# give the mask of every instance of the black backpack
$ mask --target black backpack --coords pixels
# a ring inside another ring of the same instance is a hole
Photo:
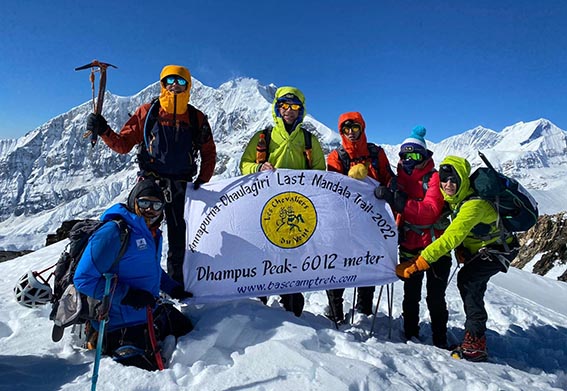
[[[499,217],[497,224],[502,232],[506,233],[511,233],[525,231],[535,225],[538,219],[538,209],[537,202],[521,184],[516,180],[496,171],[486,157],[479,150],[479,155],[487,167],[482,167],[478,168],[471,174],[470,179],[471,186],[475,192],[472,198],[480,198],[490,202],[498,213]]]
[[[75,271],[90,238],[100,227],[110,221],[85,219],[77,222],[71,229],[69,235],[70,242],[61,254],[54,271],[54,286],[52,300],[52,309],[49,317],[54,323],[52,334],[52,341],[57,342],[62,338],[65,328],[72,325],[85,323],[86,321],[96,319],[96,311],[100,302],[77,291],[73,281]],[[119,226],[121,246],[119,252],[110,269],[114,267],[124,254],[128,244],[129,230],[125,221],[121,219],[110,220]]]

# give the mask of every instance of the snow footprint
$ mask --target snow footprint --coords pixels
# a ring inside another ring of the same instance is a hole
[[[13,331],[7,324],[0,322],[0,338],[4,338],[8,337],[13,334]]]

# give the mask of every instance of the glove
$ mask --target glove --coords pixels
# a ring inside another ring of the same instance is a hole
[[[354,179],[362,180],[366,178],[368,174],[368,169],[366,165],[362,163],[360,163],[351,167],[348,172],[348,176]]]
[[[463,246],[460,246],[455,249],[455,259],[456,257],[458,263],[461,264],[465,264],[466,262],[471,256],[470,252]]]
[[[420,271],[424,271],[430,268],[429,264],[420,254],[416,259],[403,262],[396,266],[396,274],[399,278],[403,279],[407,279],[411,277],[415,273]]]
[[[170,294],[171,297],[178,300],[182,300],[184,299],[193,297],[193,293],[185,291],[183,286],[181,285],[177,285],[179,286],[174,287]]]
[[[407,194],[398,190],[394,192],[389,188],[385,186],[381,185],[375,189],[374,194],[377,199],[382,199],[386,201],[390,206],[393,210],[399,213],[403,212],[407,199]]]
[[[156,303],[156,299],[153,294],[148,291],[142,289],[138,289],[130,287],[128,291],[122,300],[121,304],[130,306],[136,309],[140,309],[145,307],[149,305],[153,308]]]
[[[193,182],[193,186],[194,190],[198,190],[203,183],[205,183],[205,181],[202,181],[204,180],[197,178],[199,179],[197,179]]]
[[[92,132],[97,135],[103,135],[107,133],[110,129],[105,118],[101,115],[92,113],[87,117],[87,130]]]

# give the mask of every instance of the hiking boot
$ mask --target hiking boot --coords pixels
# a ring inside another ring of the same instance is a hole
[[[285,294],[280,296],[280,302],[283,306],[286,311],[293,312],[295,316],[300,317],[302,313],[304,305],[304,296],[300,293],[293,293],[291,294]]]
[[[438,348],[448,350],[448,345],[446,335],[439,336],[435,334],[433,334],[433,345]]]
[[[335,308],[333,312],[333,309],[329,307],[330,308],[327,308],[324,314],[324,316],[330,320],[338,325],[341,325],[345,323],[344,313],[343,313],[342,309],[339,309]]]
[[[370,303],[358,303],[355,308],[357,312],[365,315],[368,316],[372,315],[372,302],[368,302]]]
[[[484,335],[480,337],[476,337],[471,334],[468,330],[465,334],[463,341],[460,346],[453,350],[452,355],[455,358],[461,358],[465,359],[469,361],[476,362],[486,361],[488,357],[487,353],[486,344],[486,338]]]

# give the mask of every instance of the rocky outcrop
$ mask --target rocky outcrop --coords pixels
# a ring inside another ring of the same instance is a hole
[[[512,262],[512,266],[522,269],[529,263],[532,262],[531,266],[533,273],[544,276],[553,268],[567,263],[567,212],[563,212],[553,215],[544,215],[539,217],[537,224],[525,233],[519,235],[520,239],[521,249],[517,258]],[[567,281],[567,270],[556,279],[563,281]]]
[[[33,252],[29,250],[24,250],[20,251],[0,251],[0,262],[8,261],[9,260],[22,256],[31,252]]]
[[[47,246],[65,239],[69,238],[69,233],[72,228],[76,223],[81,220],[68,220],[63,222],[59,228],[57,229],[55,234],[48,234],[46,240],[46,246]]]

